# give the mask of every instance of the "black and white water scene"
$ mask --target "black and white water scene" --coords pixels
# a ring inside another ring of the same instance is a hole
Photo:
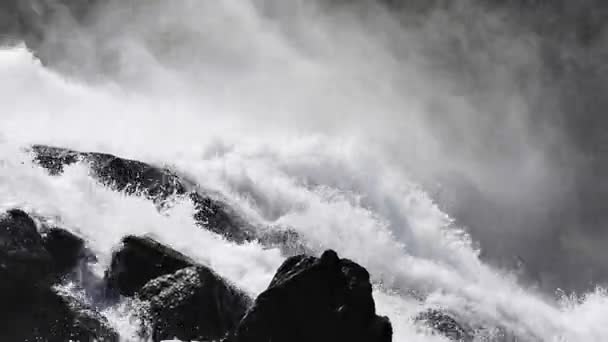
[[[0,0],[0,342],[128,341],[282,342],[608,342],[608,1],[596,0]]]

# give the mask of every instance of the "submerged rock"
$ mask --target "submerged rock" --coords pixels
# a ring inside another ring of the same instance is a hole
[[[473,334],[466,329],[451,316],[439,310],[432,309],[421,313],[415,317],[415,320],[422,322],[436,331],[454,341],[463,341],[465,342],[473,340]]]
[[[259,295],[254,304],[243,319],[234,333],[230,338],[230,342],[251,342],[256,341],[291,342],[307,341],[389,342],[392,338],[392,327],[388,318],[377,316],[368,272],[361,266],[347,259],[340,259],[334,251],[328,250],[319,258],[301,255],[289,258],[282,264],[266,291]]]
[[[115,291],[125,296],[132,296],[144,286],[149,281],[160,276],[173,273],[180,269],[195,265],[193,261],[184,255],[148,237],[126,236],[122,241],[122,245],[113,255],[110,269],[106,273],[106,279],[109,289]]]
[[[138,294],[139,299],[146,301],[144,316],[151,328],[153,341],[159,341],[172,338],[177,338],[184,341],[197,340],[213,340],[223,337],[235,327],[242,318],[250,304],[250,300],[247,296],[209,269],[202,266],[183,268],[175,273],[157,278],[147,283]]]

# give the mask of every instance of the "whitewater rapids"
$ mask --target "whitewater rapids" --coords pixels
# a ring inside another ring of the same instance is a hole
[[[32,144],[46,144],[88,151],[108,152],[123,157],[166,165],[198,182],[204,188],[218,193],[261,230],[283,225],[295,230],[315,252],[330,248],[368,268],[372,277],[378,313],[392,319],[395,341],[446,341],[412,319],[425,308],[443,308],[471,326],[503,327],[525,341],[608,341],[608,295],[603,288],[581,296],[549,297],[517,284],[517,275],[483,264],[468,235],[437,207],[430,195],[384,153],[379,153],[380,142],[366,140],[365,130],[383,130],[383,125],[337,131],[327,127],[336,121],[284,119],[280,114],[296,108],[314,110],[316,105],[306,105],[306,98],[329,112],[347,103],[325,101],[330,90],[317,65],[302,63],[297,69],[306,74],[306,84],[318,85],[318,89],[305,89],[307,97],[270,99],[269,89],[255,89],[256,82],[246,82],[219,90],[202,83],[201,87],[162,76],[164,83],[131,90],[129,82],[86,82],[46,69],[23,45],[0,49],[0,210],[20,207],[56,221],[85,238],[99,257],[98,271],[102,273],[110,261],[111,251],[124,235],[150,233],[160,241],[207,265],[254,297],[263,290],[284,258],[278,249],[266,249],[255,243],[237,245],[194,225],[191,204],[179,201],[161,213],[146,199],[114,192],[93,181],[83,165],[68,166],[63,177],[52,177],[33,163],[25,148]],[[125,339],[136,339],[128,314],[117,306],[103,312]],[[285,79],[264,82],[281,96]],[[492,331],[479,332],[478,339],[492,341]],[[368,108],[358,108],[361,112],[373,111],[373,100]],[[267,45],[279,44],[268,37]]]

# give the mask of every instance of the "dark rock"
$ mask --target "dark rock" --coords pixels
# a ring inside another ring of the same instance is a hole
[[[283,342],[316,341],[383,342],[392,340],[392,326],[387,318],[377,316],[368,272],[361,266],[347,259],[340,259],[334,251],[328,250],[319,258],[300,255],[287,259],[279,269],[266,291],[259,295],[254,304],[229,340],[235,342],[264,341]]]
[[[153,342],[171,338],[177,338],[181,340],[213,340],[223,337],[236,326],[243,316],[250,304],[250,300],[247,296],[209,269],[202,266],[181,269],[175,273],[159,277],[147,283],[139,293],[139,298],[146,302],[144,315],[151,328]]]
[[[197,189],[196,185],[168,170],[137,161],[120,158],[109,154],[76,152],[72,150],[41,145],[36,145],[31,148],[34,155],[34,161],[54,175],[62,174],[64,166],[81,161],[86,163],[90,166],[92,175],[103,184],[115,190],[124,192],[128,194],[143,194],[160,205],[172,195],[187,196],[192,202],[195,209],[194,218],[198,225],[205,229],[221,235],[231,241],[239,243],[254,241],[259,241],[263,246],[280,248],[287,255],[292,255],[306,251],[299,238],[298,234],[292,230],[278,230],[258,231],[250,224],[241,218],[237,212],[221,201],[210,196]]]
[[[160,276],[173,273],[177,270],[191,266],[195,264],[192,260],[180,253],[155,241],[148,237],[142,237],[128,236],[123,239],[121,248],[114,253],[110,269],[106,273],[106,278],[109,289],[117,292],[125,296],[132,296],[144,286],[149,281]]]
[[[119,158],[110,154],[90,153],[84,154],[86,160],[90,162],[94,173],[101,182],[119,191],[123,191],[129,194],[142,193],[153,199],[165,199],[171,195],[177,194],[180,195],[186,192],[185,188],[179,178],[168,170],[155,167],[145,163],[137,161]]]
[[[142,193],[153,199],[164,199],[175,194],[182,195],[186,192],[184,184],[176,175],[167,170],[138,161],[120,158],[113,155],[101,153],[85,153],[67,149],[42,145],[35,145],[31,147],[34,155],[34,161],[54,175],[62,173],[63,167],[81,161],[88,162],[95,177],[105,185],[109,186],[118,191],[123,191],[129,194]]]
[[[76,266],[84,250],[84,241],[63,229],[43,227],[47,231],[44,237],[39,233],[35,222],[31,216],[21,210],[13,209],[0,216],[0,304],[0,341],[118,341],[118,336],[107,326],[107,322],[93,309],[66,295],[58,295],[51,287],[60,281],[62,276]]]
[[[36,288],[50,286],[53,281],[53,262],[51,256],[44,247],[43,241],[32,218],[23,211],[15,209],[9,211],[0,218],[0,297],[9,296],[13,297],[22,294],[27,295],[32,290]]]
[[[51,256],[55,266],[55,270],[57,274],[66,274],[78,266],[79,262],[89,260],[93,257],[91,253],[86,250],[84,241],[82,239],[68,231],[63,229],[54,227],[45,231],[42,238],[44,247]]]
[[[79,153],[71,150],[41,145],[35,145],[31,147],[34,154],[34,161],[44,168],[48,170],[50,174],[56,175],[63,173],[64,167],[75,163],[79,161],[81,157]]]
[[[68,296],[59,294],[49,289],[33,292],[26,298],[4,302],[0,311],[0,341],[42,341],[53,342],[76,341],[88,342],[93,341],[119,341],[119,337],[109,326],[105,318],[76,300]]]
[[[441,311],[432,309],[421,313],[414,319],[417,321],[421,321],[439,333],[455,341],[473,341],[473,335],[452,317]]]
[[[120,158],[113,155],[100,153],[87,153],[66,149],[41,145],[36,145],[31,148],[34,161],[54,175],[62,174],[64,166],[81,161],[89,164],[92,175],[103,184],[117,191],[121,191],[131,195],[136,194],[142,194],[162,206],[163,201],[174,195],[187,196],[193,202],[195,209],[194,219],[200,226],[223,236],[232,241],[240,243],[257,239],[252,226],[241,219],[237,213],[219,200],[213,198],[197,190],[194,184],[184,179],[167,169],[151,165],[138,161]]]
[[[242,242],[254,240],[255,236],[252,229],[246,228],[248,224],[239,219],[239,215],[231,210],[228,206],[224,205],[218,201],[212,199],[197,192],[192,192],[189,196],[195,207],[195,213],[194,217],[197,223],[205,228],[218,234],[220,234],[232,241]]]
[[[10,291],[2,291],[0,295],[20,293],[29,294],[32,290],[48,287],[59,282],[63,277],[80,265],[81,261],[91,260],[94,256],[85,248],[84,241],[66,230],[54,227],[50,228],[41,223],[42,235],[40,234],[32,217],[20,210],[14,208],[3,215],[0,219],[0,276],[2,280],[0,288]]]

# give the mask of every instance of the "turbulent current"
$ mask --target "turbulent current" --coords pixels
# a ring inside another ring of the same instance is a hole
[[[0,49],[0,209],[21,208],[58,223],[85,238],[99,259],[97,267],[100,275],[110,262],[112,249],[126,235],[147,233],[209,267],[253,296],[264,290],[284,258],[280,250],[255,243],[236,244],[194,225],[192,202],[177,199],[161,212],[146,198],[111,191],[90,178],[85,165],[68,165],[63,176],[53,177],[33,164],[28,145],[42,144],[109,153],[171,168],[228,203],[237,213],[261,230],[287,227],[296,231],[315,254],[330,248],[366,267],[371,274],[378,313],[391,319],[395,341],[447,341],[413,319],[427,308],[445,309],[477,332],[476,341],[498,341],[505,332],[515,341],[608,341],[608,293],[600,286],[573,294],[554,287],[551,293],[523,280],[517,270],[484,260],[484,244],[468,231],[465,221],[451,219],[448,205],[440,206],[439,170],[451,169],[486,186],[497,196],[510,199],[540,183],[543,199],[560,193],[550,170],[553,165],[545,143],[554,137],[553,132],[530,134],[526,98],[515,92],[511,80],[501,74],[539,61],[525,52],[526,42],[508,40],[497,32],[515,62],[501,70],[487,70],[502,81],[494,84],[482,106],[470,96],[471,89],[453,93],[455,74],[442,74],[443,66],[424,59],[425,39],[438,39],[439,32],[407,32],[395,39],[396,22],[385,20],[382,10],[327,9],[332,15],[294,0],[291,4],[242,1],[184,1],[168,9],[158,4],[131,15],[110,7],[78,31],[58,25],[48,39],[62,47],[48,50],[48,66],[23,43],[12,43]],[[120,305],[107,308],[103,313],[126,341],[137,338],[128,310]],[[498,124],[505,136],[476,133]],[[439,15],[433,19],[436,25],[450,20]],[[490,123],[484,118],[504,115]],[[505,110],[498,114],[488,108]]]

